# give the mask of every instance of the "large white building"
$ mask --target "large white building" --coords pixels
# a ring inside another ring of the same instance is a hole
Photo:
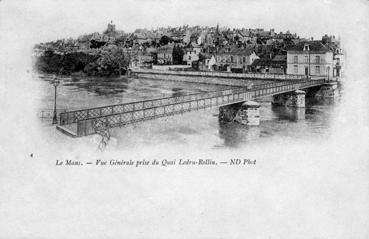
[[[333,51],[324,45],[319,41],[311,41],[309,42],[302,42],[291,48],[287,52],[287,74],[303,75],[310,76],[320,76],[332,79],[333,75],[334,64],[333,55]]]

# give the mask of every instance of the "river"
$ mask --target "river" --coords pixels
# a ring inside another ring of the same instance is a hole
[[[300,109],[272,106],[270,101],[264,100],[260,107],[261,122],[259,126],[250,127],[234,123],[222,124],[218,122],[218,108],[196,111],[174,116],[140,123],[122,128],[113,128],[112,133],[116,146],[121,148],[144,145],[160,145],[175,144],[192,146],[201,145],[210,148],[232,148],[243,147],[250,144],[260,144],[266,141],[273,140],[282,141],[287,138],[297,141],[329,137],[331,123],[335,110],[339,104],[339,99],[331,100],[322,100],[306,98],[306,108]],[[125,77],[111,78],[61,77],[61,83],[58,87],[57,109],[69,110],[123,103],[146,99],[180,95],[226,89],[230,88],[225,86],[150,80],[129,78]],[[33,78],[39,86],[40,95],[39,100],[39,111],[53,109],[54,93],[53,87],[50,83],[51,76],[45,75],[38,75]],[[41,119],[42,124],[50,124],[50,121]]]

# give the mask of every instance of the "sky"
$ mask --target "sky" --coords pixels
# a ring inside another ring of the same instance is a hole
[[[216,26],[219,22],[219,26],[274,29],[278,32],[289,30],[297,33],[302,37],[313,37],[317,39],[326,33],[343,36],[348,27],[359,24],[368,16],[368,1],[318,0],[305,1],[301,0],[282,0],[278,1],[262,0],[258,1],[254,0],[205,0],[201,1],[193,0],[122,0],[109,0],[105,1],[95,0],[82,0],[78,1],[64,0],[27,0],[23,1],[17,0],[2,0],[1,5],[1,21],[6,32],[14,31],[25,26],[37,42],[69,37],[76,37],[81,34],[95,32],[102,32],[111,20],[116,24],[117,29],[129,32],[137,28],[153,28],[165,26],[179,26],[184,24]]]

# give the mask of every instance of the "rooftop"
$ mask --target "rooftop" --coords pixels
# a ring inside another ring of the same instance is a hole
[[[233,55],[247,55],[247,56],[251,55],[254,51],[253,49],[245,48],[247,49],[237,48],[224,48],[220,49],[218,54]]]
[[[304,50],[304,46],[307,45],[309,46],[310,51],[319,52],[330,52],[331,50],[327,47],[320,42],[322,41],[303,41],[305,42],[301,42],[294,46],[288,49],[288,51],[302,51]]]

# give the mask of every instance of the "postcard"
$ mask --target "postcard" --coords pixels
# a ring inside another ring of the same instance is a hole
[[[1,52],[0,57],[1,133],[0,160],[0,238],[46,238],[178,238],[333,239],[369,239],[369,117],[368,80],[369,2],[364,0],[347,1],[259,0],[109,0],[105,1],[91,0],[1,0],[0,5]]]

